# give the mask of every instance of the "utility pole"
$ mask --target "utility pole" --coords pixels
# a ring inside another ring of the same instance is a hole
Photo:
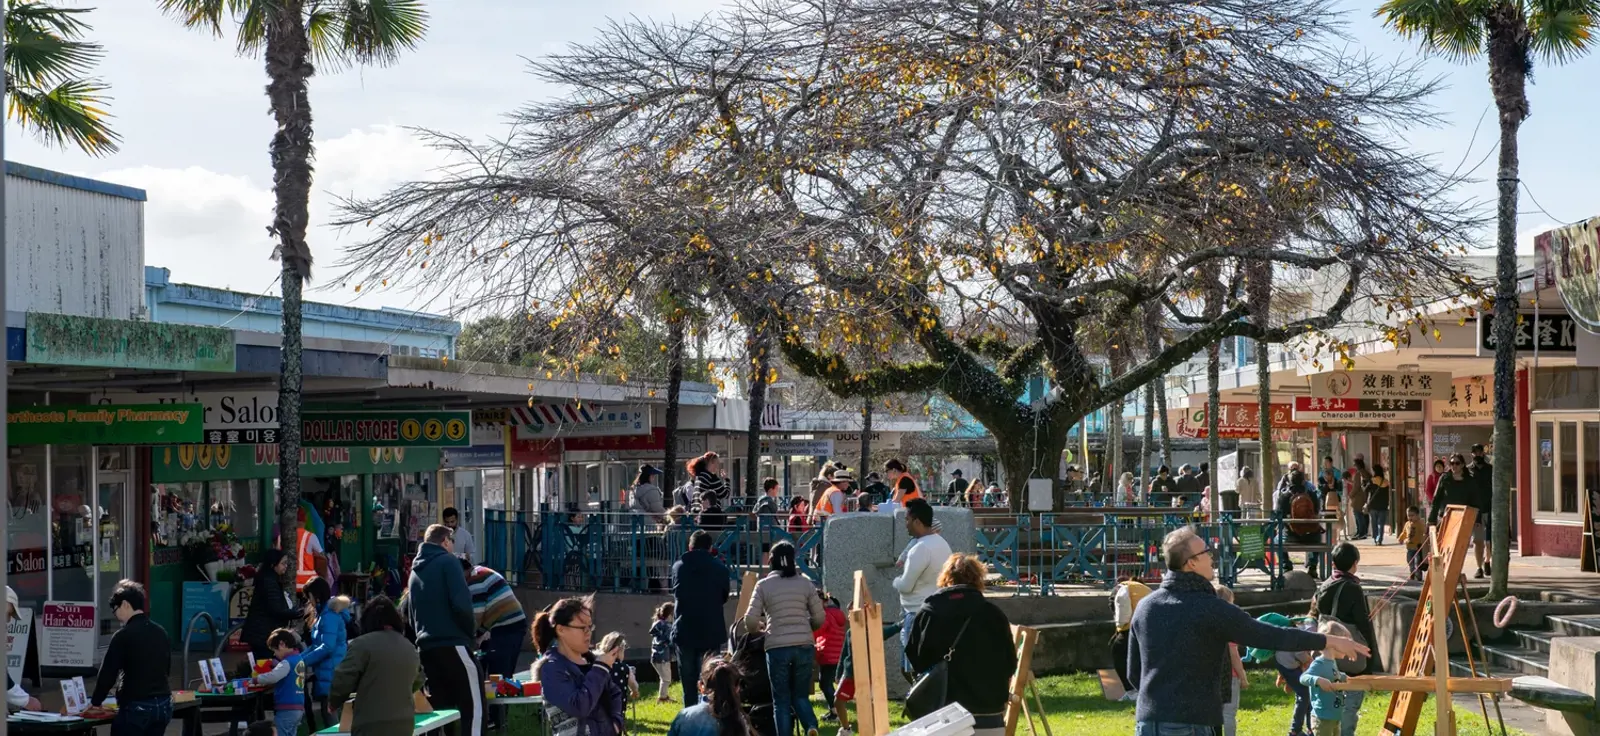
[[[6,234],[5,197],[7,176],[0,170],[0,316],[9,314],[6,308],[7,280],[6,256],[8,252]],[[0,481],[9,486],[9,457],[7,439],[7,422],[0,422]],[[0,560],[9,560],[8,538],[9,534],[8,526],[11,514],[0,515]],[[7,400],[9,370],[0,370],[0,412],[8,414],[9,406]],[[0,169],[4,168],[5,155],[4,138],[4,122],[0,119]],[[0,564],[0,587],[8,585],[7,574],[7,564]],[[0,111],[5,110],[5,85],[0,82]],[[4,58],[4,36],[0,33],[0,59]],[[8,734],[8,726],[0,720],[0,736]],[[0,75],[4,75],[4,67],[0,64]]]

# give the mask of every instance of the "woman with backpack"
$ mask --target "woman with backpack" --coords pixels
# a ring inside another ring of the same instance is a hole
[[[1321,505],[1316,488],[1312,486],[1302,470],[1293,468],[1278,491],[1274,506],[1282,528],[1281,538],[1285,544],[1319,544],[1322,540]],[[1307,569],[1314,577],[1320,567],[1322,555],[1316,551],[1307,554]],[[1285,572],[1294,570],[1291,562],[1286,554],[1281,564]]]
[[[1370,644],[1376,640],[1365,593],[1360,578],[1355,575],[1361,558],[1358,548],[1349,542],[1341,542],[1331,553],[1334,571],[1330,579],[1321,585],[1313,599],[1311,615],[1339,621],[1351,632],[1351,637],[1361,644]],[[1344,695],[1340,732],[1341,736],[1354,736],[1357,730],[1359,716],[1365,693],[1360,691],[1346,691]],[[1339,669],[1347,675],[1368,675],[1383,671],[1374,647],[1371,656],[1339,661]],[[1374,466],[1374,476],[1379,472]]]

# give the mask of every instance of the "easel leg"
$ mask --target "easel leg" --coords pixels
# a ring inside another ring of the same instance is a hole
[[[1029,685],[1029,689],[1034,699],[1035,705],[1040,717],[1046,736],[1053,736],[1053,733],[1049,725],[1046,712],[1042,703],[1042,698],[1038,692],[1035,681],[1030,681]]]

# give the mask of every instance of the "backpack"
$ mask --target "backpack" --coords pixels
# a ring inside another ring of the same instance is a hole
[[[1332,585],[1339,586],[1330,607],[1335,610],[1339,609],[1339,604],[1350,585],[1349,581],[1338,581],[1319,589],[1313,599],[1313,609],[1324,619],[1339,622],[1347,629],[1348,638],[1365,647],[1369,644],[1359,628],[1352,622],[1343,621],[1330,613],[1317,611],[1316,600]],[[1339,671],[1347,675],[1362,675],[1367,670],[1369,658],[1358,654],[1355,658],[1337,660],[1336,664]]]
[[[674,505],[683,507],[687,510],[691,508],[694,504],[692,499],[695,483],[692,478],[674,490],[673,495]]]
[[[1318,515],[1315,499],[1303,488],[1292,491],[1289,501],[1289,519],[1316,519]],[[1305,535],[1320,533],[1322,526],[1314,523],[1302,524],[1289,523],[1288,528],[1292,533]]]

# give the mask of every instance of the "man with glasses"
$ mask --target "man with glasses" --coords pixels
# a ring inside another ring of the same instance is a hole
[[[476,648],[477,621],[470,590],[460,560],[455,557],[454,531],[441,523],[427,527],[412,566],[407,588],[408,612],[432,705],[437,708],[459,710],[461,715],[459,733],[468,736],[482,736],[484,729],[483,677],[472,653]]]
[[[1136,736],[1218,736],[1221,732],[1224,692],[1231,673],[1227,644],[1283,651],[1326,650],[1340,659],[1368,653],[1367,648],[1347,638],[1272,626],[1261,622],[1216,595],[1214,550],[1189,526],[1166,535],[1163,549],[1168,570],[1160,588],[1146,597],[1135,610],[1130,631],[1128,679],[1137,685]]]
[[[115,686],[118,708],[110,729],[112,736],[161,736],[172,720],[171,690],[169,685],[171,645],[166,631],[147,617],[148,597],[142,584],[129,580],[121,580],[113,590],[108,605],[122,626],[113,636],[100,667],[89,705],[100,709]]]
[[[19,709],[34,711],[42,710],[42,705],[38,699],[28,694],[21,684],[12,680],[8,669],[6,701],[9,708],[14,710]],[[6,586],[8,613],[8,623],[19,619],[18,607],[19,597],[10,586]],[[7,641],[8,652],[12,644],[13,636],[8,625]]]

